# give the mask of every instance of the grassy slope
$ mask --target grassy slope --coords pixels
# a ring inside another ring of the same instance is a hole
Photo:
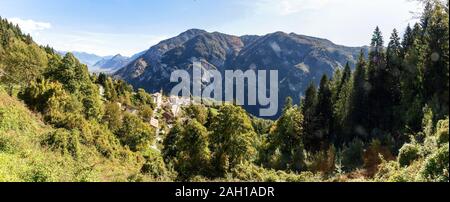
[[[42,146],[41,141],[48,133],[56,130],[50,126],[44,124],[38,116],[28,110],[24,104],[16,99],[8,95],[0,85],[0,181],[96,181],[126,181],[131,176],[139,172],[140,165],[134,160],[126,161],[112,160],[104,158],[93,149],[85,146],[81,146],[82,155],[77,161],[71,156]]]

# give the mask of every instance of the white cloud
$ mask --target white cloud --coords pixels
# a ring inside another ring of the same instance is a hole
[[[271,12],[280,15],[289,15],[301,12],[301,11],[316,10],[317,10],[327,5],[330,1],[328,0],[255,0],[258,10],[265,12]]]
[[[17,24],[24,32],[32,34],[36,34],[39,31],[49,29],[52,27],[51,23],[45,22],[40,22],[28,19],[28,20],[23,19],[19,18],[9,18],[11,19],[7,19],[14,24]]]
[[[123,55],[130,56],[144,50],[166,38],[166,36],[147,35],[143,34],[127,33],[116,34],[112,33],[105,33],[89,32],[65,30],[59,31],[54,31],[39,35],[32,35],[39,44],[45,45],[48,44],[57,50],[68,51],[79,51],[93,53],[104,56],[109,55],[114,55],[119,53]]]
[[[120,53],[120,54],[130,56],[134,54],[147,49],[151,46],[168,37],[164,36],[130,33],[122,33],[118,34],[114,33],[106,33],[82,31],[76,30],[58,25],[53,26],[51,23],[45,22],[41,22],[29,19],[16,18],[9,18],[8,21],[18,25],[24,33],[29,33],[38,44],[45,45],[49,45],[58,50],[65,51],[79,51],[93,53],[100,55],[114,55]]]

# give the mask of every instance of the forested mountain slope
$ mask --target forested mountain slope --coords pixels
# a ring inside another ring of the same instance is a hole
[[[262,36],[245,36],[239,37],[216,32],[211,33],[201,30],[193,29],[185,32],[176,37],[166,40],[151,48],[148,52],[118,71],[115,75],[125,80],[137,88],[143,88],[150,92],[158,92],[162,89],[168,93],[175,84],[170,82],[170,73],[175,70],[189,70],[194,61],[201,61],[206,68],[219,70],[222,74],[226,70],[241,70],[245,71],[249,69],[266,70],[278,70],[280,90],[279,103],[283,103],[286,97],[291,97],[298,102],[303,93],[311,82],[318,84],[322,75],[332,76],[335,70],[343,68],[347,62],[353,68],[361,50],[367,53],[367,47],[348,47],[337,45],[328,40],[291,33],[276,32]],[[247,106],[243,107],[251,113],[257,115],[257,111],[261,106]],[[279,116],[280,110],[275,119]],[[203,84],[207,86],[208,82]]]

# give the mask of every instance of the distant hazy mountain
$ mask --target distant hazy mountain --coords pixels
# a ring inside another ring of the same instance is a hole
[[[130,59],[129,57],[123,56],[119,54],[111,58],[107,59],[103,59],[99,61],[93,65],[96,68],[101,69],[116,70],[123,67],[129,63]]]
[[[72,51],[74,52],[70,52],[82,63],[85,64],[90,67],[92,67],[99,61],[103,59],[109,59],[113,57],[111,56],[105,56],[105,57],[94,54],[82,52]],[[64,55],[68,52],[66,51],[58,51],[59,54],[63,56]]]
[[[125,66],[130,62],[136,59],[146,53],[148,51],[143,51],[136,54],[131,57],[121,56],[123,55],[118,54],[114,56],[99,56],[95,54],[73,51],[75,52],[71,52],[81,63],[86,64],[91,72],[106,72],[111,73]],[[59,53],[63,57],[67,52],[65,51],[58,51],[58,55]]]
[[[126,80],[137,88],[143,88],[151,92],[155,92],[163,89],[168,93],[176,83],[170,83],[171,72],[178,69],[190,70],[193,61],[201,61],[205,69],[216,69],[222,72],[229,69],[240,70],[254,69],[263,70],[279,70],[280,91],[279,102],[283,104],[286,97],[290,96],[298,103],[304,91],[311,82],[318,83],[323,74],[332,75],[336,68],[342,68],[348,60],[353,67],[361,49],[367,50],[363,47],[347,47],[335,44],[328,40],[291,33],[278,32],[261,36],[248,35],[239,37],[216,32],[211,33],[193,28],[173,38],[164,41],[150,48],[147,52],[118,71],[115,75]],[[247,111],[254,113],[259,107],[246,106]]]
[[[148,51],[142,51],[130,57],[123,56],[119,54],[109,58],[105,58],[99,61],[93,65],[93,71],[98,72],[113,73],[118,70],[124,67],[141,56],[147,52]]]

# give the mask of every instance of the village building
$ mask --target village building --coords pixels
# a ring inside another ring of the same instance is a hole
[[[158,93],[156,93],[151,95],[153,99],[153,101],[156,105],[158,109],[159,108],[162,106],[163,102],[163,91],[162,91]]]
[[[157,119],[153,118],[150,120],[150,125],[155,128],[159,128],[159,121]]]

